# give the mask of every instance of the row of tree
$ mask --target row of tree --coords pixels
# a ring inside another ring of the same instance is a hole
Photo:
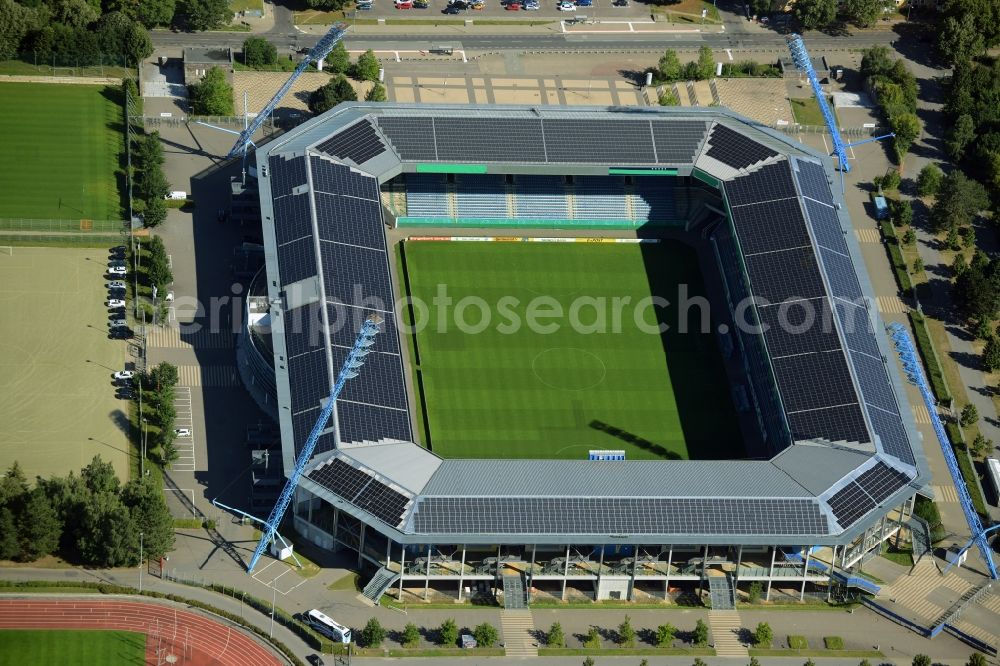
[[[68,560],[101,567],[134,566],[140,562],[140,532],[143,552],[146,559],[156,559],[170,551],[174,543],[173,522],[165,503],[162,489],[149,477],[133,480],[122,486],[111,465],[97,456],[77,475],[71,473],[64,477],[37,478],[34,487],[29,484],[17,462],[12,465],[0,481],[0,559],[14,559],[27,562],[58,552]]]
[[[834,23],[839,17],[859,27],[870,27],[882,16],[889,12],[895,11],[897,5],[891,0],[845,0],[841,3],[836,0],[797,0],[793,10],[796,18],[805,29],[819,29]],[[770,13],[771,3],[767,0],[751,0],[751,8],[754,13],[762,15]]]
[[[632,626],[630,617],[626,615],[622,623],[618,625],[613,638],[614,642],[622,647],[629,648],[634,647],[639,632]],[[682,633],[669,622],[656,627],[653,633],[655,645],[662,648],[670,648]],[[565,635],[560,623],[554,622],[545,634],[545,642],[548,647],[555,648],[566,647]],[[700,618],[688,636],[689,641],[696,646],[704,646],[708,644],[709,636],[709,626]],[[600,649],[602,645],[600,633],[596,627],[591,627],[584,639],[584,647],[588,649]]]
[[[907,68],[902,60],[892,58],[888,47],[876,46],[863,51],[861,71],[867,86],[875,95],[881,111],[895,134],[894,145],[897,161],[901,164],[903,158],[920,133],[921,125],[916,113],[917,85],[915,77]]]
[[[152,441],[147,443],[148,449],[158,448],[160,461],[164,466],[172,463],[178,456],[174,443],[176,436],[174,430],[176,415],[174,403],[176,385],[178,381],[178,372],[176,366],[162,361],[146,373],[138,376],[138,382],[143,398],[143,417],[147,422],[144,426],[144,436],[147,436],[147,427],[149,423],[157,427],[152,433]]]
[[[335,76],[328,82],[310,94],[308,101],[308,107],[311,112],[318,115],[327,111],[342,102],[357,100],[357,94],[348,76],[360,81],[374,82],[366,95],[365,100],[371,102],[387,102],[386,88],[379,82],[380,63],[372,50],[367,51],[359,56],[356,63],[351,63],[350,56],[341,42],[334,47],[324,64]]]
[[[950,128],[946,137],[945,148],[951,160],[964,169],[973,177],[988,186],[994,201],[1000,201],[1000,105],[997,101],[1000,96],[1000,59],[985,59],[978,61],[964,59],[957,62],[947,87],[947,99],[944,109],[946,125]]]
[[[367,648],[376,648],[381,646],[388,636],[388,632],[381,624],[377,618],[372,617],[361,631],[359,635],[360,645]],[[440,646],[453,647],[457,644],[459,637],[459,628],[454,619],[449,618],[433,631],[434,641]],[[493,647],[499,639],[499,632],[495,626],[487,622],[483,622],[472,629],[471,634],[475,639],[479,647]],[[414,623],[408,623],[398,637],[399,642],[405,647],[415,647],[420,643],[421,631]]]
[[[677,81],[700,80],[705,80],[713,77],[715,73],[715,62],[712,49],[708,45],[700,47],[697,60],[682,65],[676,52],[672,49],[668,49],[660,59],[657,68],[652,70],[654,83],[668,83]]]
[[[152,54],[153,46],[147,29],[140,23],[123,12],[111,11],[102,15],[100,3],[92,3],[87,0],[39,0],[30,7],[11,0],[0,0],[0,60],[13,58],[18,53],[31,52],[44,59],[54,58],[84,66],[114,62],[124,57],[128,66],[135,67],[138,62]]]
[[[148,134],[135,134],[136,138],[132,145],[132,193],[133,211],[143,214],[145,227],[155,227],[165,221],[167,210],[165,198],[171,188],[163,169],[165,159],[162,146],[158,132],[153,131]],[[123,85],[129,95],[138,96],[134,80],[126,78]]]

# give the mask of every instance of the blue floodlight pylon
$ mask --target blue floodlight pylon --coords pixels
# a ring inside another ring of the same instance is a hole
[[[262,526],[262,536],[247,568],[248,574],[252,572],[262,554],[274,538],[278,527],[291,501],[306,466],[312,456],[318,439],[327,425],[336,402],[348,379],[357,377],[376,335],[380,332],[381,317],[373,314],[366,319],[358,336],[338,375],[327,401],[301,450],[296,460],[295,467],[268,518]]]
[[[909,334],[903,325],[897,322],[889,325],[888,330],[895,344],[896,349],[908,378],[919,389],[931,418],[931,422],[938,439],[954,485],[974,541],[979,548],[991,578],[997,580],[998,572],[992,557],[992,550],[985,536],[986,532],[974,507],[956,458],[952,445],[936,409],[936,404],[925,377],[921,363]]]
[[[342,23],[336,23],[309,52],[297,67],[288,79],[259,113],[240,133],[235,144],[226,157],[231,158],[241,154],[245,155],[249,145],[253,145],[252,136],[263,124],[272,113],[280,101],[289,91],[295,82],[310,64],[326,57],[332,49],[344,36],[347,26]]]
[[[844,172],[850,172],[850,167],[846,152],[846,147],[841,137],[836,121],[828,104],[807,50],[801,36],[793,34],[787,40],[792,59],[796,67],[806,75],[809,80],[814,95],[831,136],[833,147],[833,152],[838,158],[840,170]]]

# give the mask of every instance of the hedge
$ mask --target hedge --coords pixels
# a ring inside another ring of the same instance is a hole
[[[905,296],[909,296],[914,292],[905,260],[902,255],[899,241],[892,224],[890,220],[883,220],[879,223],[883,234],[886,240],[885,244],[896,279],[901,292]]]
[[[925,318],[922,313],[912,310],[909,314],[910,322],[915,334],[915,343],[927,372],[927,378],[933,393],[939,403],[949,407],[953,400],[933,345]]]
[[[252,632],[277,649],[292,663],[296,666],[306,666],[295,654],[290,648],[277,639],[271,638],[261,629],[236,615],[199,601],[172,594],[165,594],[153,591],[146,591],[140,592],[134,588],[103,583],[95,583],[84,581],[79,582],[73,581],[74,586],[98,590],[102,594],[108,594],[142,596],[159,599],[164,599],[183,604],[203,610],[223,618]],[[66,587],[66,581],[0,581],[0,588],[7,588],[16,589],[22,587],[40,588],[49,587]]]
[[[988,518],[985,500],[982,494],[977,475],[971,459],[964,443],[964,438],[958,425],[953,422],[949,422],[944,425],[952,444],[953,450],[967,490],[977,513],[984,519]]]

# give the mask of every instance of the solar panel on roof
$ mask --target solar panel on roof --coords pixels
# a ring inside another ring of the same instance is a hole
[[[828,407],[793,413],[787,416],[790,433],[793,441],[801,441],[815,439],[824,439],[833,442],[841,441],[863,443],[871,441],[860,405],[856,402],[851,404]]]
[[[391,280],[387,266],[384,252],[366,248],[362,248],[324,240],[320,244],[320,253],[323,270],[323,280],[327,300],[365,308],[367,310],[385,311],[393,308]]]
[[[297,457],[302,447],[305,443],[320,414],[320,409],[318,406],[292,415],[292,424],[295,454]]]
[[[380,204],[374,201],[317,192],[315,196],[317,216],[317,226],[321,240],[333,240],[372,249],[384,250],[385,243]]]
[[[833,201],[830,184],[825,169],[820,165],[801,159],[796,159],[797,168],[796,177],[799,184],[799,189],[803,196],[832,205]]]
[[[385,152],[386,147],[368,119],[364,119],[347,128],[341,130],[333,137],[317,146],[317,149],[334,157],[349,159],[359,165]]]
[[[495,118],[475,117],[463,118],[434,118],[434,131],[439,159],[463,162],[545,162],[545,151],[540,120],[527,118]]]
[[[915,460],[906,431],[899,415],[885,412],[875,407],[870,407],[868,411],[875,434],[879,436],[882,447],[885,452],[911,465],[915,464]]]
[[[438,159],[435,141],[433,118],[424,117],[379,116],[377,120],[380,129],[393,146],[403,160],[412,161],[434,161]]]
[[[337,409],[339,429],[342,442],[346,443],[390,439],[405,441],[413,441],[408,412],[401,410],[341,401],[337,402]]]
[[[357,172],[345,165],[335,163],[313,155],[310,160],[313,189],[319,192],[324,192],[373,201],[379,201],[378,181],[374,177]]]
[[[895,470],[884,463],[880,461],[874,466],[858,476],[855,481],[879,504],[908,483],[910,478],[904,474]]]
[[[544,119],[542,123],[548,162],[617,164],[634,165],[655,163],[652,129],[649,120],[594,120]]]
[[[293,413],[314,407],[319,405],[321,401],[329,395],[331,387],[326,354],[320,349],[309,353],[287,358],[287,363],[289,379],[290,397],[290,405]]]
[[[851,352],[852,360],[864,400],[868,404],[874,405],[888,412],[899,414],[895,397],[888,379],[885,368],[880,358],[876,358],[855,352]]]
[[[330,323],[329,334],[331,345],[347,348],[352,347],[360,330],[369,312],[363,307],[348,307],[343,304],[327,303],[328,319]],[[383,321],[380,325],[381,333],[375,337],[374,345],[369,349],[373,352],[399,353],[399,335],[395,322],[394,312],[380,312]]]
[[[827,299],[820,298],[780,305],[774,305],[757,308],[769,354],[773,357],[793,355],[811,352],[831,351],[840,349],[840,342],[832,322]]]
[[[707,155],[735,169],[742,169],[771,157],[776,157],[779,153],[735,131],[724,125],[716,124],[712,130],[709,140],[710,148],[706,151]]]
[[[863,297],[853,263],[849,257],[821,247],[819,251],[824,264],[826,276],[830,283],[831,295],[856,304],[863,302]]]
[[[848,528],[869,512],[875,508],[875,504],[857,483],[852,482],[826,500],[842,528]]]
[[[311,303],[304,306],[285,311],[282,320],[287,357],[292,357],[320,349],[326,344],[321,307],[320,303]]]
[[[419,499],[414,514],[414,530],[423,534],[671,534],[707,534],[731,536],[739,534],[794,535],[826,534],[828,527],[826,520],[813,500],[736,498],[726,499],[702,498],[646,498],[464,497],[460,498],[425,497]]]
[[[347,382],[341,394],[341,400],[402,409],[406,409],[407,403],[399,357],[394,355],[379,353],[371,353],[366,358],[363,372],[366,379]],[[349,350],[341,347],[331,349],[334,367],[339,369],[347,357]]]
[[[780,303],[790,299],[808,299],[822,297],[825,293],[818,266],[811,247],[752,255],[745,258],[753,295],[765,299],[769,303]]]
[[[752,173],[724,183],[725,192],[730,206],[734,206],[797,197],[787,161],[782,161],[764,166]]]
[[[374,480],[372,476],[337,458],[333,458],[330,462],[319,467],[309,473],[310,478],[337,495],[350,502],[370,483]]]
[[[694,161],[696,152],[704,137],[707,129],[707,123],[700,121],[664,121],[652,120],[653,141],[658,164],[689,164]]]
[[[304,194],[288,195],[273,200],[274,221],[276,241],[279,245],[310,235],[312,230],[311,214],[308,195]]]
[[[795,412],[847,404],[858,401],[843,352],[838,349],[837,351],[799,355],[772,359],[772,364],[785,407],[788,412]]]
[[[818,245],[828,248],[843,255],[847,255],[848,251],[843,229],[841,225],[835,209],[831,207],[806,199],[804,203],[811,223],[812,229]]]
[[[282,284],[287,285],[314,276],[317,272],[313,238],[312,235],[278,246],[277,250],[278,266]]]
[[[870,355],[876,358],[880,358],[881,354],[874,337],[868,311],[865,307],[848,303],[837,298],[833,302],[849,350]]]
[[[732,218],[744,253],[749,254],[794,248],[810,245],[810,241],[797,199],[784,200],[732,207]]]
[[[304,156],[287,158],[279,156],[271,156],[268,161],[270,178],[271,196],[275,198],[289,194],[291,190],[307,182],[305,160]]]
[[[387,524],[396,527],[400,522],[409,498],[377,480],[373,480],[353,501],[354,506],[366,511]]]

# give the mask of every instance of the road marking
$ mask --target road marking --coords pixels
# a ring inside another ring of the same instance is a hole
[[[958,503],[959,501],[958,493],[954,485],[950,484],[944,485],[934,485],[933,488],[937,501],[948,503]]]
[[[860,228],[855,230],[855,235],[858,241],[862,243],[881,243],[882,241],[880,230],[873,228]]]
[[[206,329],[198,329],[194,326],[183,325],[179,326],[171,325],[167,326],[150,326],[147,338],[150,346],[160,348],[186,349],[193,348],[233,348],[233,335],[228,331],[213,331]]]
[[[914,416],[915,422],[919,424],[927,425],[931,425],[931,417],[925,405],[913,405],[912,408]]]
[[[189,365],[177,365],[179,381],[188,386],[221,387],[240,387],[240,382],[237,368],[231,365],[211,366]]]
[[[909,312],[909,307],[897,296],[878,296],[877,299],[878,310],[882,313],[890,313],[903,314]]]
[[[730,61],[733,61],[733,57],[731,49],[725,49],[725,51]]]
[[[197,467],[194,446],[194,441],[192,417],[190,404],[191,400],[191,387],[187,384],[175,386],[175,410],[178,414],[178,418],[175,418],[175,426],[188,428],[193,431],[191,435],[182,438],[178,437],[174,442],[178,457],[171,466],[171,470],[177,472],[195,472]],[[187,405],[178,410],[180,401],[185,401]],[[179,417],[182,411],[187,413],[186,417]]]

